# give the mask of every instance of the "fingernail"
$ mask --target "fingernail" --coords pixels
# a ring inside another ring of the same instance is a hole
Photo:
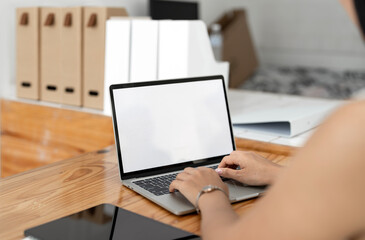
[[[222,173],[223,172],[221,168],[218,168],[215,170],[220,176]]]

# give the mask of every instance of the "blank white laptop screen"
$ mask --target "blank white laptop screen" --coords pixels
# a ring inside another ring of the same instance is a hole
[[[180,163],[204,159],[228,154],[233,151],[231,132],[222,80],[216,80],[187,82],[145,86],[121,88],[113,90],[117,127],[118,131],[123,169],[126,173]]]

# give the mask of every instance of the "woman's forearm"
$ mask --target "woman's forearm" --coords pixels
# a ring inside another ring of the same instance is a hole
[[[201,213],[202,220],[201,225],[202,236],[204,236],[204,239],[227,239],[227,232],[231,232],[228,229],[236,223],[239,218],[232,208],[230,203],[226,195],[219,191],[214,191],[214,192],[203,194],[199,200],[199,206]]]

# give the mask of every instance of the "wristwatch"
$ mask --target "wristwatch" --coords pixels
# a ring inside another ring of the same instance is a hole
[[[199,214],[200,212],[199,205],[198,207],[198,202],[200,198],[203,194],[212,192],[216,190],[218,190],[222,192],[229,198],[228,194],[221,188],[217,186],[211,185],[206,185],[208,186],[204,186],[200,192],[199,192],[197,196],[195,205],[197,213]]]

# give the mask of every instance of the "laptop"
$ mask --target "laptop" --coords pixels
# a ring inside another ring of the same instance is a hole
[[[184,215],[195,211],[195,207],[179,192],[169,193],[169,185],[175,178],[177,174],[187,167],[196,167],[203,166],[216,168],[224,156],[228,155],[235,150],[235,145],[226,92],[223,76],[208,76],[204,77],[118,84],[110,86],[110,92],[115,140],[121,180],[122,184],[138,193],[176,215]],[[264,191],[264,187],[251,187],[232,180],[224,179],[229,188],[230,201],[234,202],[257,197]]]

